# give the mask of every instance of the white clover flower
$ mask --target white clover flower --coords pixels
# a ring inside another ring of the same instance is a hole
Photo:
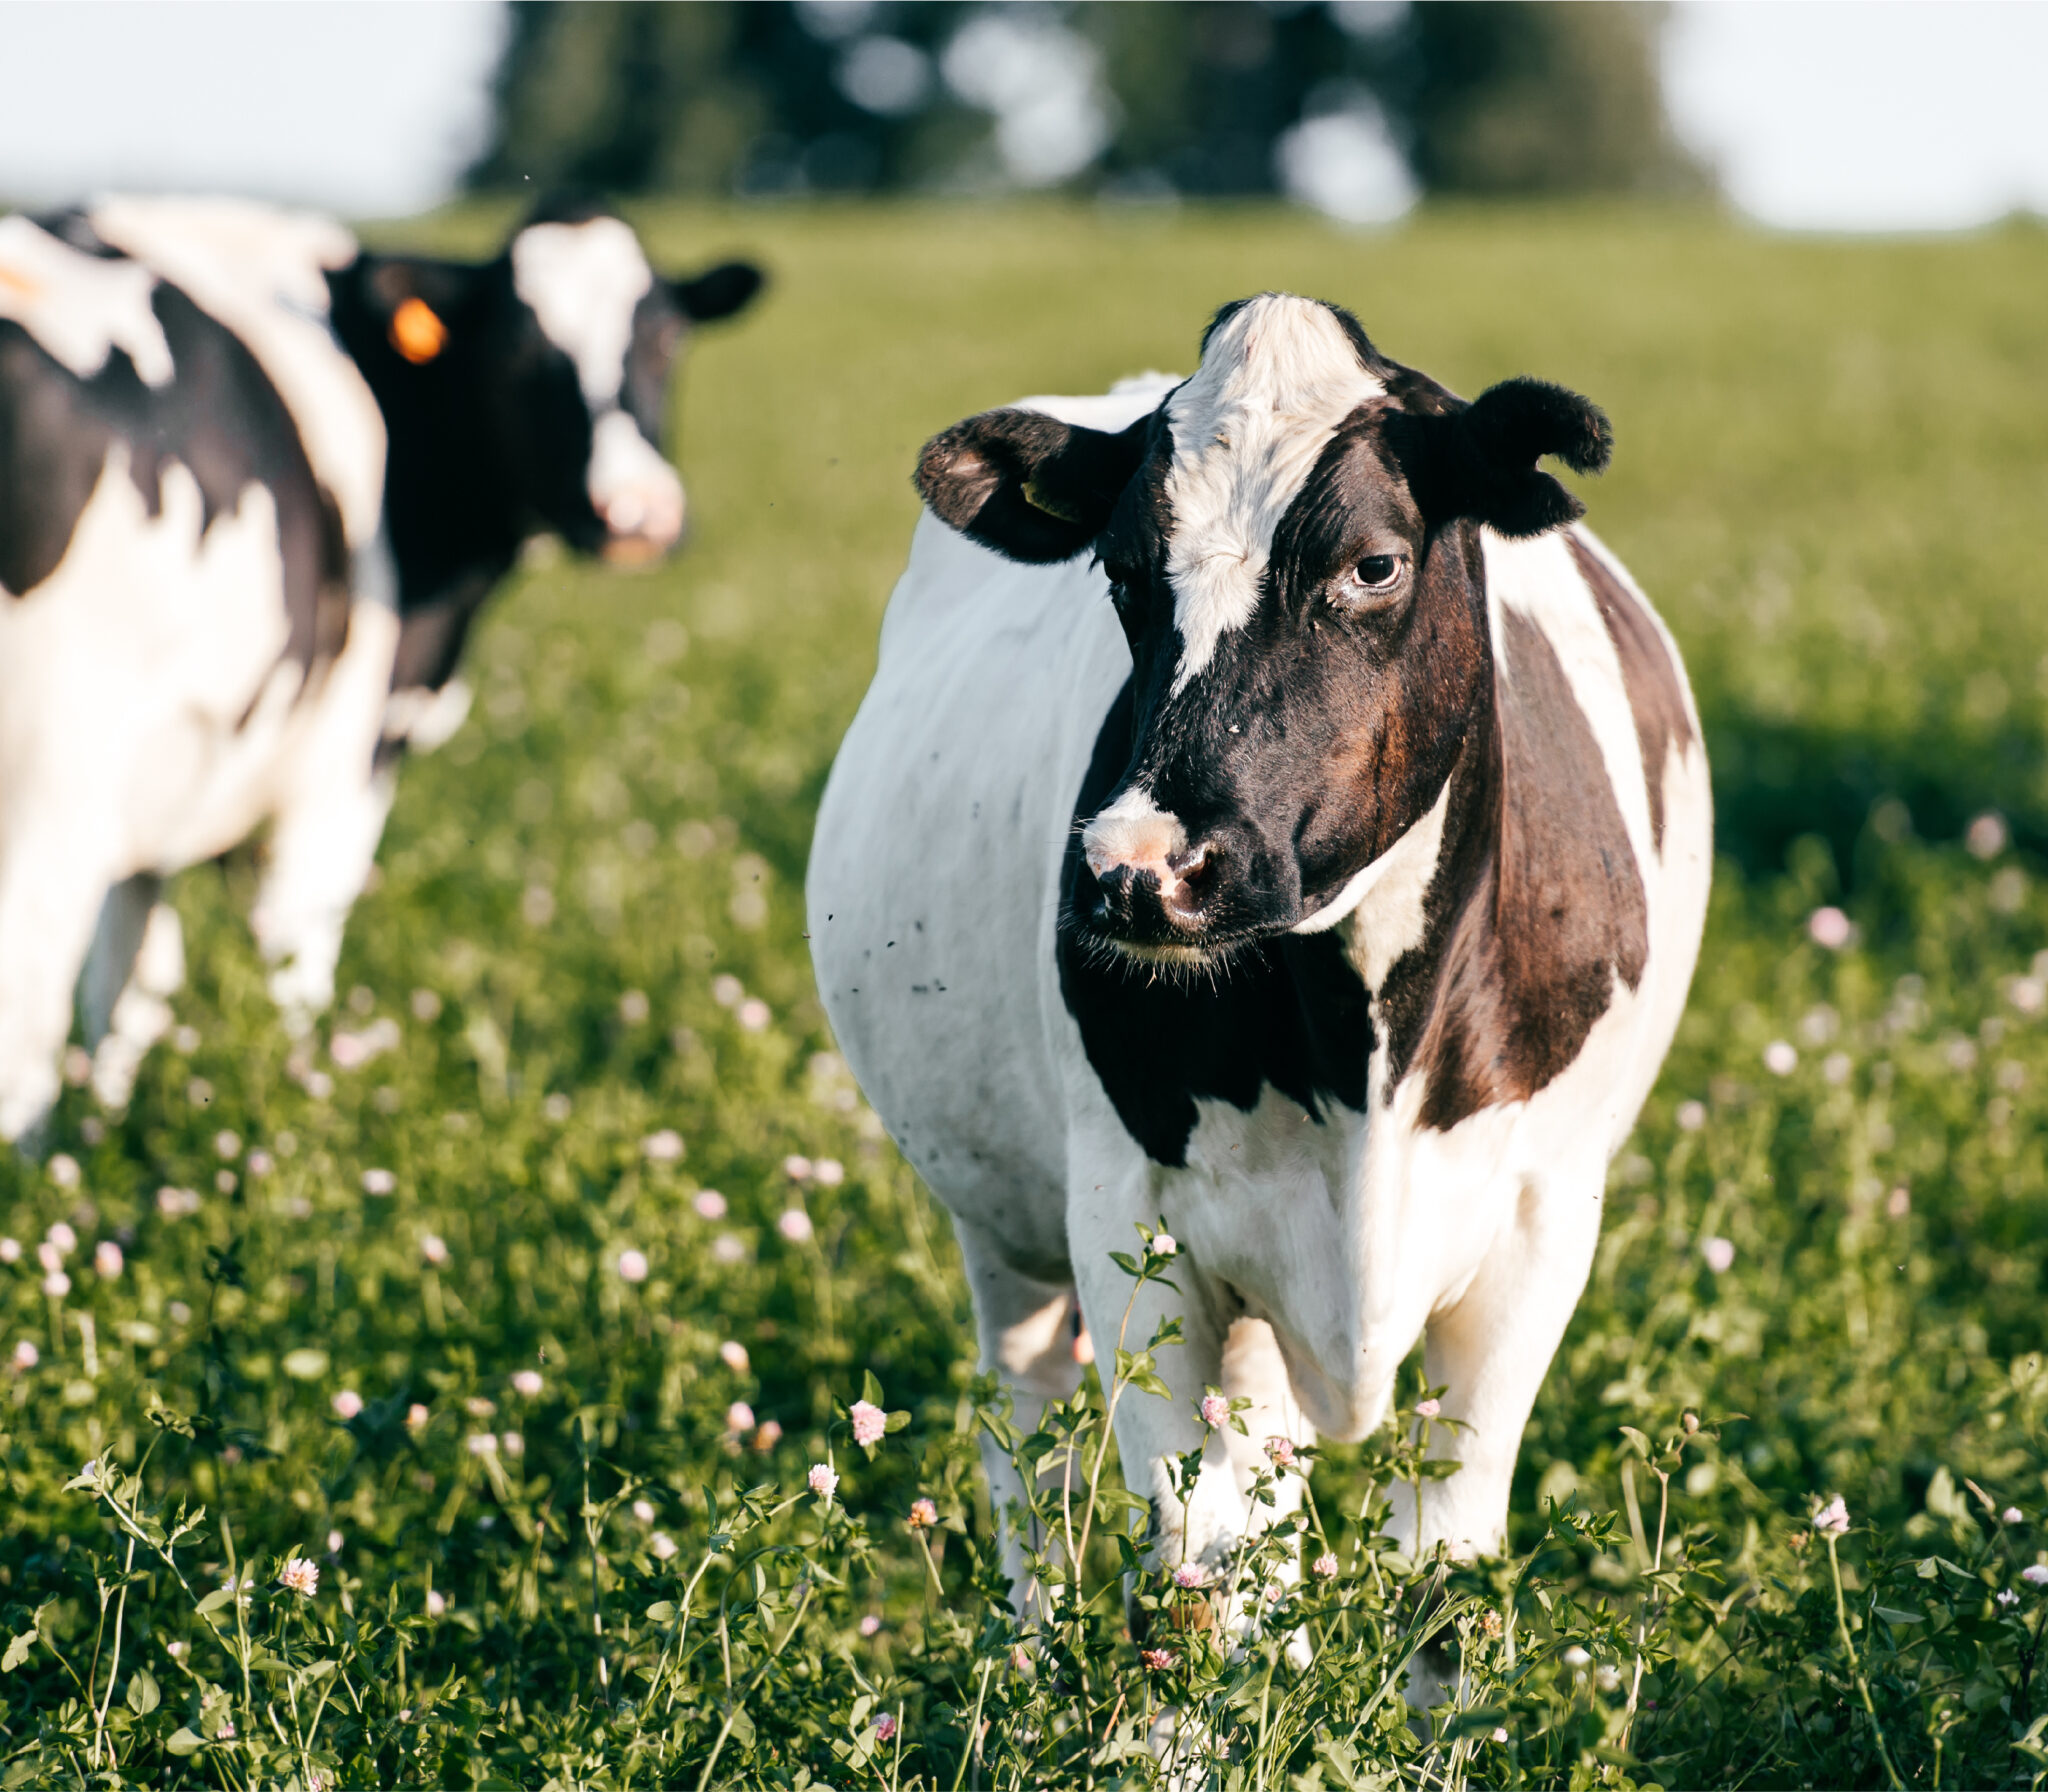
[[[728,1204],[722,1193],[713,1189],[702,1189],[693,1197],[692,1206],[695,1213],[704,1220],[714,1222],[724,1218],[728,1211]]]
[[[1229,1401],[1219,1394],[1207,1394],[1199,1404],[1199,1415],[1202,1421],[1213,1428],[1219,1428],[1226,1424],[1230,1416]]]
[[[1765,1047],[1762,1058],[1765,1068],[1774,1075],[1781,1077],[1789,1076],[1797,1068],[1798,1052],[1789,1042],[1781,1039],[1772,1041]]]
[[[637,1498],[632,1503],[630,1509],[634,1517],[643,1524],[651,1524],[656,1516],[656,1509],[652,1502],[644,1498]]]
[[[837,1159],[823,1158],[815,1161],[813,1168],[813,1178],[820,1186],[831,1187],[836,1186],[843,1182],[845,1175],[844,1166]]]
[[[360,1393],[353,1389],[343,1389],[332,1395],[331,1406],[336,1415],[345,1422],[354,1419],[362,1411],[364,1403]]]
[[[279,1584],[303,1599],[310,1600],[317,1592],[319,1577],[318,1565],[309,1560],[295,1555],[283,1564],[278,1576]]]
[[[1708,1117],[1705,1105],[1696,1099],[1681,1103],[1676,1113],[1676,1121],[1682,1131],[1699,1133],[1704,1127]]]
[[[447,1244],[439,1235],[430,1232],[422,1235],[420,1242],[421,1255],[427,1263],[438,1267],[448,1264],[450,1253]]]
[[[617,1273],[626,1283],[637,1284],[645,1282],[649,1274],[649,1261],[642,1251],[630,1247],[621,1251],[616,1260]]]
[[[396,1188],[396,1178],[394,1172],[384,1168],[371,1168],[363,1171],[360,1179],[363,1192],[373,1196],[388,1196],[394,1193]]]
[[[886,1415],[880,1408],[865,1400],[853,1402],[848,1412],[855,1444],[864,1448],[879,1442],[886,1433]]]
[[[1325,1551],[1317,1556],[1310,1565],[1310,1571],[1313,1576],[1320,1579],[1329,1579],[1335,1577],[1339,1570],[1338,1558],[1333,1552]]]
[[[53,1299],[60,1299],[68,1295],[72,1286],[69,1276],[61,1270],[53,1270],[44,1277],[42,1289],[46,1296]]]
[[[123,1272],[125,1261],[121,1246],[113,1240],[102,1240],[96,1246],[94,1256],[94,1266],[96,1274],[103,1279],[110,1280],[118,1278]]]
[[[1574,1644],[1567,1647],[1562,1653],[1561,1659],[1568,1666],[1575,1670],[1582,1669],[1590,1664],[1591,1658],[1587,1650],[1580,1645]]]
[[[1435,1398],[1427,1398],[1417,1403],[1415,1410],[1416,1416],[1423,1419],[1433,1419],[1441,1415],[1441,1401]]]
[[[46,1243],[61,1254],[68,1255],[77,1245],[77,1235],[68,1223],[60,1220],[53,1223],[46,1231]]]
[[[466,1441],[466,1448],[470,1454],[481,1458],[495,1455],[498,1449],[497,1439],[493,1434],[486,1432],[469,1435]]]
[[[1824,906],[1814,911],[1808,918],[1807,928],[1809,935],[1815,943],[1828,950],[1839,950],[1849,943],[1853,929],[1848,917],[1838,906]]]
[[[1162,1231],[1153,1235],[1148,1245],[1148,1250],[1151,1255],[1163,1259],[1169,1259],[1177,1254],[1179,1247],[1176,1240],[1170,1233]]]
[[[1819,1533],[1838,1536],[1846,1532],[1850,1525],[1850,1519],[1844,1498],[1838,1494],[1816,1511],[1812,1520],[1814,1529]]]
[[[643,1139],[641,1147],[643,1156],[650,1162],[673,1163],[681,1159],[685,1151],[684,1141],[678,1132],[670,1128],[663,1128]]]
[[[2048,1586],[2048,1565],[2034,1562],[2021,1570],[2021,1578],[2036,1587]]]
[[[729,1405],[725,1417],[726,1427],[730,1432],[738,1433],[752,1430],[756,1422],[753,1410],[749,1404],[742,1400],[736,1400]]]
[[[649,1551],[659,1560],[667,1561],[678,1553],[678,1545],[665,1533],[656,1532],[649,1539]]]
[[[750,1362],[749,1354],[745,1346],[736,1340],[727,1340],[719,1345],[718,1354],[721,1361],[736,1374],[743,1374],[747,1372]]]
[[[1174,1584],[1181,1589],[1192,1589],[1203,1585],[1207,1577],[1203,1568],[1198,1562],[1184,1562],[1175,1569],[1173,1576]]]
[[[22,1339],[17,1341],[12,1353],[11,1362],[14,1369],[18,1372],[24,1372],[35,1367],[40,1360],[38,1347],[30,1340]]]
[[[808,1243],[814,1237],[814,1226],[808,1214],[801,1208],[791,1208],[785,1210],[777,1219],[777,1230],[785,1240],[797,1244]]]
[[[1702,1257],[1710,1271],[1717,1275],[1725,1273],[1732,1267],[1736,1254],[1733,1242],[1718,1236],[1703,1240],[1700,1247]]]
[[[18,1239],[8,1236],[0,1238],[0,1263],[12,1264],[20,1260],[22,1253],[22,1246]]]
[[[534,1369],[522,1369],[514,1373],[511,1378],[511,1385],[514,1391],[521,1396],[529,1399],[538,1397],[543,1391],[544,1384],[542,1376]]]
[[[840,1478],[832,1467],[825,1463],[814,1463],[807,1473],[807,1484],[812,1492],[818,1496],[825,1505],[830,1506]]]

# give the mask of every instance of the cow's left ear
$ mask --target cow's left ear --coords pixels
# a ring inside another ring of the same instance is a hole
[[[692,278],[671,282],[671,290],[679,309],[694,322],[714,321],[734,315],[753,301],[765,283],[765,274],[756,266],[742,260],[718,265]]]
[[[1036,410],[1008,408],[978,414],[931,439],[921,453],[914,481],[927,504],[942,521],[1014,560],[1043,564],[1070,558],[1095,541],[1144,456],[1151,419],[1149,412],[1118,435],[1069,424]]]
[[[1442,520],[1468,516],[1511,538],[1537,535],[1583,516],[1585,506],[1556,479],[1536,467],[1542,457],[1553,456],[1578,473],[1600,473],[1609,464],[1613,430],[1604,412],[1590,401],[1562,387],[1529,378],[1515,378],[1488,388],[1470,405],[1441,417],[1418,417],[1406,434],[1417,450],[1409,469],[1410,485],[1426,514]]]

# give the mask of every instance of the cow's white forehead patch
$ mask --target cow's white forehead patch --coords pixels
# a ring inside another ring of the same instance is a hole
[[[1276,528],[1339,423],[1360,404],[1384,393],[1384,385],[1362,365],[1352,341],[1328,305],[1285,294],[1265,294],[1244,304],[1210,337],[1199,370],[1167,402],[1175,454],[1166,483],[1174,529],[1166,561],[1183,649],[1172,689],[1180,691],[1208,664],[1223,633],[1246,624],[1254,611]]]
[[[600,217],[578,224],[538,224],[519,232],[510,249],[516,293],[534,312],[545,335],[573,361],[585,399],[596,410],[619,399],[636,306],[652,287],[654,277],[632,228],[616,218]]]
[[[150,302],[157,278],[144,266],[82,253],[18,214],[0,220],[0,315],[21,324],[48,354],[80,379],[99,375],[115,348],[126,352],[146,385],[168,384],[175,371],[168,343]]]

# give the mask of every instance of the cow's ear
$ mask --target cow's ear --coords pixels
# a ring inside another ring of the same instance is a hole
[[[1532,537],[1583,516],[1585,506],[1556,479],[1536,467],[1540,458],[1553,456],[1578,473],[1601,473],[1612,455],[1612,429],[1605,412],[1585,398],[1562,387],[1529,378],[1515,378],[1486,389],[1472,404],[1441,418],[1419,419],[1428,440],[1410,484],[1426,513],[1448,520],[1452,516],[1470,517],[1509,537]]]
[[[1147,414],[1118,435],[1073,425],[1036,411],[1010,408],[978,414],[931,439],[921,453],[914,482],[938,518],[1012,559],[1029,563],[1048,563],[1070,558],[1088,546],[1103,530],[1118,499],[1143,459],[1151,417]]]
[[[722,263],[692,278],[671,282],[671,289],[677,305],[692,322],[714,321],[732,316],[752,302],[765,283],[765,275],[756,265],[741,261]]]
[[[365,254],[335,279],[370,318],[395,352],[416,366],[438,359],[450,342],[452,332],[461,326],[485,270],[468,264],[424,258]]]

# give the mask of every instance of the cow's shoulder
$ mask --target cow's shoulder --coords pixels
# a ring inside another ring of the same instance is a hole
[[[1185,974],[1092,955],[1065,924],[1056,935],[1061,995],[1078,1028],[1089,1062],[1124,1125],[1155,1162],[1183,1166],[1202,1100],[1223,1101],[1249,1113],[1269,1085],[1320,1119],[1332,1102],[1362,1112],[1373,1039],[1365,988],[1337,932],[1281,936],[1242,950],[1222,967]],[[1132,688],[1126,680],[1103,722],[1076,806],[1061,876],[1062,913],[1071,907],[1085,869],[1078,824],[1095,814],[1119,782],[1133,751]]]

